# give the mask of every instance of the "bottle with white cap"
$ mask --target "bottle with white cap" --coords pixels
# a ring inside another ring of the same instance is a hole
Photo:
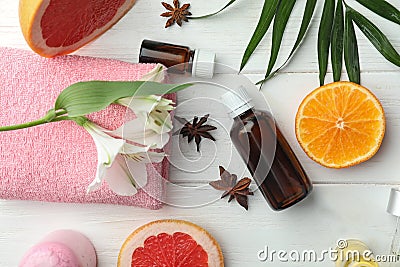
[[[215,59],[215,53],[207,50],[199,49],[191,50],[190,47],[178,45],[148,40],[143,40],[140,51],[139,58],[139,63],[160,63],[167,67],[176,72],[185,73],[191,73],[193,77],[204,78],[212,78],[214,73]]]
[[[306,197],[312,189],[312,185],[300,163],[284,137],[276,125],[274,120],[270,113],[254,109],[252,100],[247,93],[245,87],[241,87],[235,92],[229,91],[221,97],[223,103],[228,107],[230,115],[234,120],[230,135],[233,143],[242,157],[259,188],[264,197],[274,210],[283,210],[297,203]]]
[[[400,256],[400,188],[392,188],[391,190],[387,208],[387,212],[391,214],[392,215],[397,217],[397,222],[396,227],[392,241],[390,249],[390,252],[398,257]]]

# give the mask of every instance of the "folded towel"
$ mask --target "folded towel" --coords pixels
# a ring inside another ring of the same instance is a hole
[[[165,159],[161,164],[147,164],[148,178],[148,184],[135,195],[131,197],[123,197],[115,194],[104,183],[101,189],[90,194],[86,193],[87,187],[95,177],[97,158],[97,151],[91,136],[81,127],[70,121],[63,121],[10,132],[0,132],[0,198],[7,199],[18,199],[57,202],[94,203],[104,203],[139,206],[154,209],[161,208],[164,191],[163,181],[160,177],[168,178],[168,163]],[[7,48],[0,48],[0,126],[22,123],[38,119],[54,106],[55,99],[64,88],[76,82],[92,80],[137,80],[154,68],[154,64],[132,64],[115,60],[76,56],[67,56],[50,59],[42,58],[29,51]],[[124,120],[125,109],[119,106],[113,105],[105,110],[90,115],[91,120],[104,127],[112,130],[120,126]],[[171,100],[175,100],[175,95],[170,95]]]

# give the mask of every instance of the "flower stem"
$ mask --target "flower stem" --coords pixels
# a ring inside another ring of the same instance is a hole
[[[65,112],[64,111],[60,111],[56,112],[54,109],[50,109],[45,116],[40,119],[33,121],[15,125],[5,126],[0,127],[0,131],[7,131],[16,130],[20,129],[27,128],[43,124],[55,121],[57,121],[59,117],[57,117],[57,116],[65,114]]]
[[[0,131],[8,131],[20,129],[36,126],[42,124],[50,122],[48,121],[44,118],[41,118],[41,119],[25,123],[14,125],[8,126],[4,126],[0,127]]]
[[[60,111],[56,111],[55,114],[57,117],[63,115],[67,114],[67,111],[63,110],[58,110]]]

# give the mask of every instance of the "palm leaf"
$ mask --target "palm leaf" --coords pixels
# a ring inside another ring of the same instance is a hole
[[[343,38],[344,22],[343,9],[343,5],[341,0],[339,0],[337,3],[334,20],[333,25],[331,40],[331,61],[333,73],[333,77],[334,81],[339,81],[341,77],[342,66],[343,52]]]
[[[348,8],[346,8],[346,13],[344,29],[344,56],[346,68],[348,74],[349,80],[356,83],[360,84],[360,70],[358,50],[358,46],[353,24]]]
[[[271,53],[267,71],[264,77],[268,77],[272,70],[272,69],[275,64],[279,51],[286,26],[291,13],[296,2],[296,0],[282,0],[279,4],[277,10],[274,21],[273,29]]]
[[[391,44],[387,37],[370,21],[365,17],[361,14],[354,10],[355,9],[348,8],[348,12],[352,19],[358,27],[380,53],[389,61],[397,66],[400,66],[400,56]]]
[[[328,58],[331,36],[333,21],[334,14],[335,0],[325,0],[323,11],[319,28],[318,37],[318,55],[319,71],[319,75],[320,85],[324,84],[325,77],[327,70]]]
[[[276,12],[277,7],[280,0],[264,0],[264,3],[260,18],[255,30],[245,51],[241,62],[240,71],[242,70],[247,63],[250,57],[266,33]]]
[[[358,2],[366,7],[375,13],[387,19],[400,25],[400,11],[398,10],[393,6],[387,2],[383,0],[357,0],[357,2]]]
[[[319,80],[321,85],[324,84],[328,66],[329,50],[330,48],[334,82],[340,80],[344,55],[346,70],[351,81],[358,83],[360,82],[360,68],[357,38],[354,29],[353,21],[357,26],[381,54],[389,61],[400,67],[400,56],[388,39],[374,24],[361,14],[350,7],[342,0],[325,0],[318,32],[317,50],[319,69]],[[317,0],[307,0],[299,32],[297,36],[296,41],[288,57],[284,63],[276,69],[272,71],[278,57],[284,32],[293,9],[296,0],[264,0],[264,4],[262,10],[258,23],[242,57],[240,71],[243,69],[267,32],[272,21],[275,18],[273,29],[271,53],[265,78],[256,84],[261,84],[271,78],[287,64],[293,56],[304,39],[311,22],[312,16],[315,10]],[[400,11],[385,0],[355,0],[378,15],[388,20],[400,25]],[[230,0],[223,8],[218,11],[208,15],[193,18],[204,18],[218,14],[226,8],[233,4],[237,0]],[[346,7],[346,12],[344,17],[343,10],[343,2]],[[337,1],[336,10],[335,7],[335,1]]]
[[[314,12],[317,0],[307,0],[300,29],[298,34],[294,45],[288,57],[284,63],[264,79],[256,83],[257,84],[261,84],[271,78],[288,63],[302,42],[307,32],[307,30],[311,21],[312,16]]]

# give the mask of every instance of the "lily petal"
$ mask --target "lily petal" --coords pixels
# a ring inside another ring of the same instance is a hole
[[[146,153],[147,157],[147,158],[142,161],[145,162],[146,162],[147,159],[148,163],[160,163],[166,156],[167,155],[163,152],[156,152],[150,151]]]
[[[147,96],[136,96],[132,97],[122,98],[116,101],[116,103],[130,108],[136,115],[138,119],[142,120],[146,128],[151,129],[155,131],[160,134],[166,132],[170,131],[172,128],[172,121],[170,117],[169,111],[174,110],[174,102],[170,100],[154,95]]]
[[[110,131],[110,134],[124,139],[132,142],[155,148],[163,148],[168,142],[170,137],[168,133],[159,134],[151,129],[145,129],[142,121],[137,119],[126,122],[125,124],[113,131]]]
[[[139,147],[126,143],[123,148],[124,149],[120,152],[125,155],[127,159],[134,160],[132,161],[143,163],[149,163],[153,162],[158,163],[162,161],[165,156],[165,152],[160,152],[148,151],[149,147]],[[139,150],[141,149],[142,151]]]
[[[162,108],[164,110],[173,110],[174,108],[173,104],[175,103],[172,100],[164,98],[161,98],[158,103],[157,106]]]
[[[87,193],[89,193],[98,190],[101,186],[104,175],[105,177],[106,167],[99,161],[98,161],[96,173],[95,178],[88,187],[87,189]]]
[[[93,181],[88,188],[88,192],[92,192],[100,187],[105,174],[105,170],[110,167],[113,162],[120,151],[124,147],[125,141],[121,139],[117,139],[110,136],[103,132],[101,127],[92,122],[88,120],[83,126],[88,132],[92,137],[97,149],[98,161],[95,179]]]
[[[157,110],[152,111],[148,117],[147,116],[146,127],[150,129],[151,129],[157,133],[161,134],[164,133],[171,131],[172,127],[173,127],[171,117],[168,111],[164,110],[161,110],[157,109]]]
[[[160,64],[157,64],[155,68],[148,73],[142,76],[140,80],[143,81],[147,81],[160,82],[164,81],[165,77],[165,73],[164,66]]]
[[[119,99],[115,102],[118,104],[128,107],[134,111],[136,115],[140,115],[136,113],[140,113],[144,112],[146,114],[151,112],[158,104],[162,97],[160,96],[153,95],[150,95],[146,96],[139,96],[127,97]]]
[[[127,166],[125,157],[121,155],[118,155],[112,165],[107,171],[105,179],[110,189],[119,195],[124,196],[131,196],[137,193],[137,188],[138,186],[135,180],[132,176]],[[142,167],[134,168],[134,173],[137,174],[142,172],[146,172],[146,169]],[[140,174],[140,176],[146,175],[147,177],[147,173],[143,174]]]
[[[128,170],[133,174],[134,180],[138,187],[142,188],[143,187],[147,184],[147,175],[146,164],[143,162],[138,162],[128,157],[126,157],[126,162]]]
[[[139,147],[126,143],[121,154],[117,156],[112,166],[107,171],[105,178],[110,188],[119,195],[128,196],[134,195],[137,191],[137,189],[145,186],[147,182],[147,176],[146,163],[157,162],[161,162],[166,155],[163,153],[148,151],[149,147]]]

